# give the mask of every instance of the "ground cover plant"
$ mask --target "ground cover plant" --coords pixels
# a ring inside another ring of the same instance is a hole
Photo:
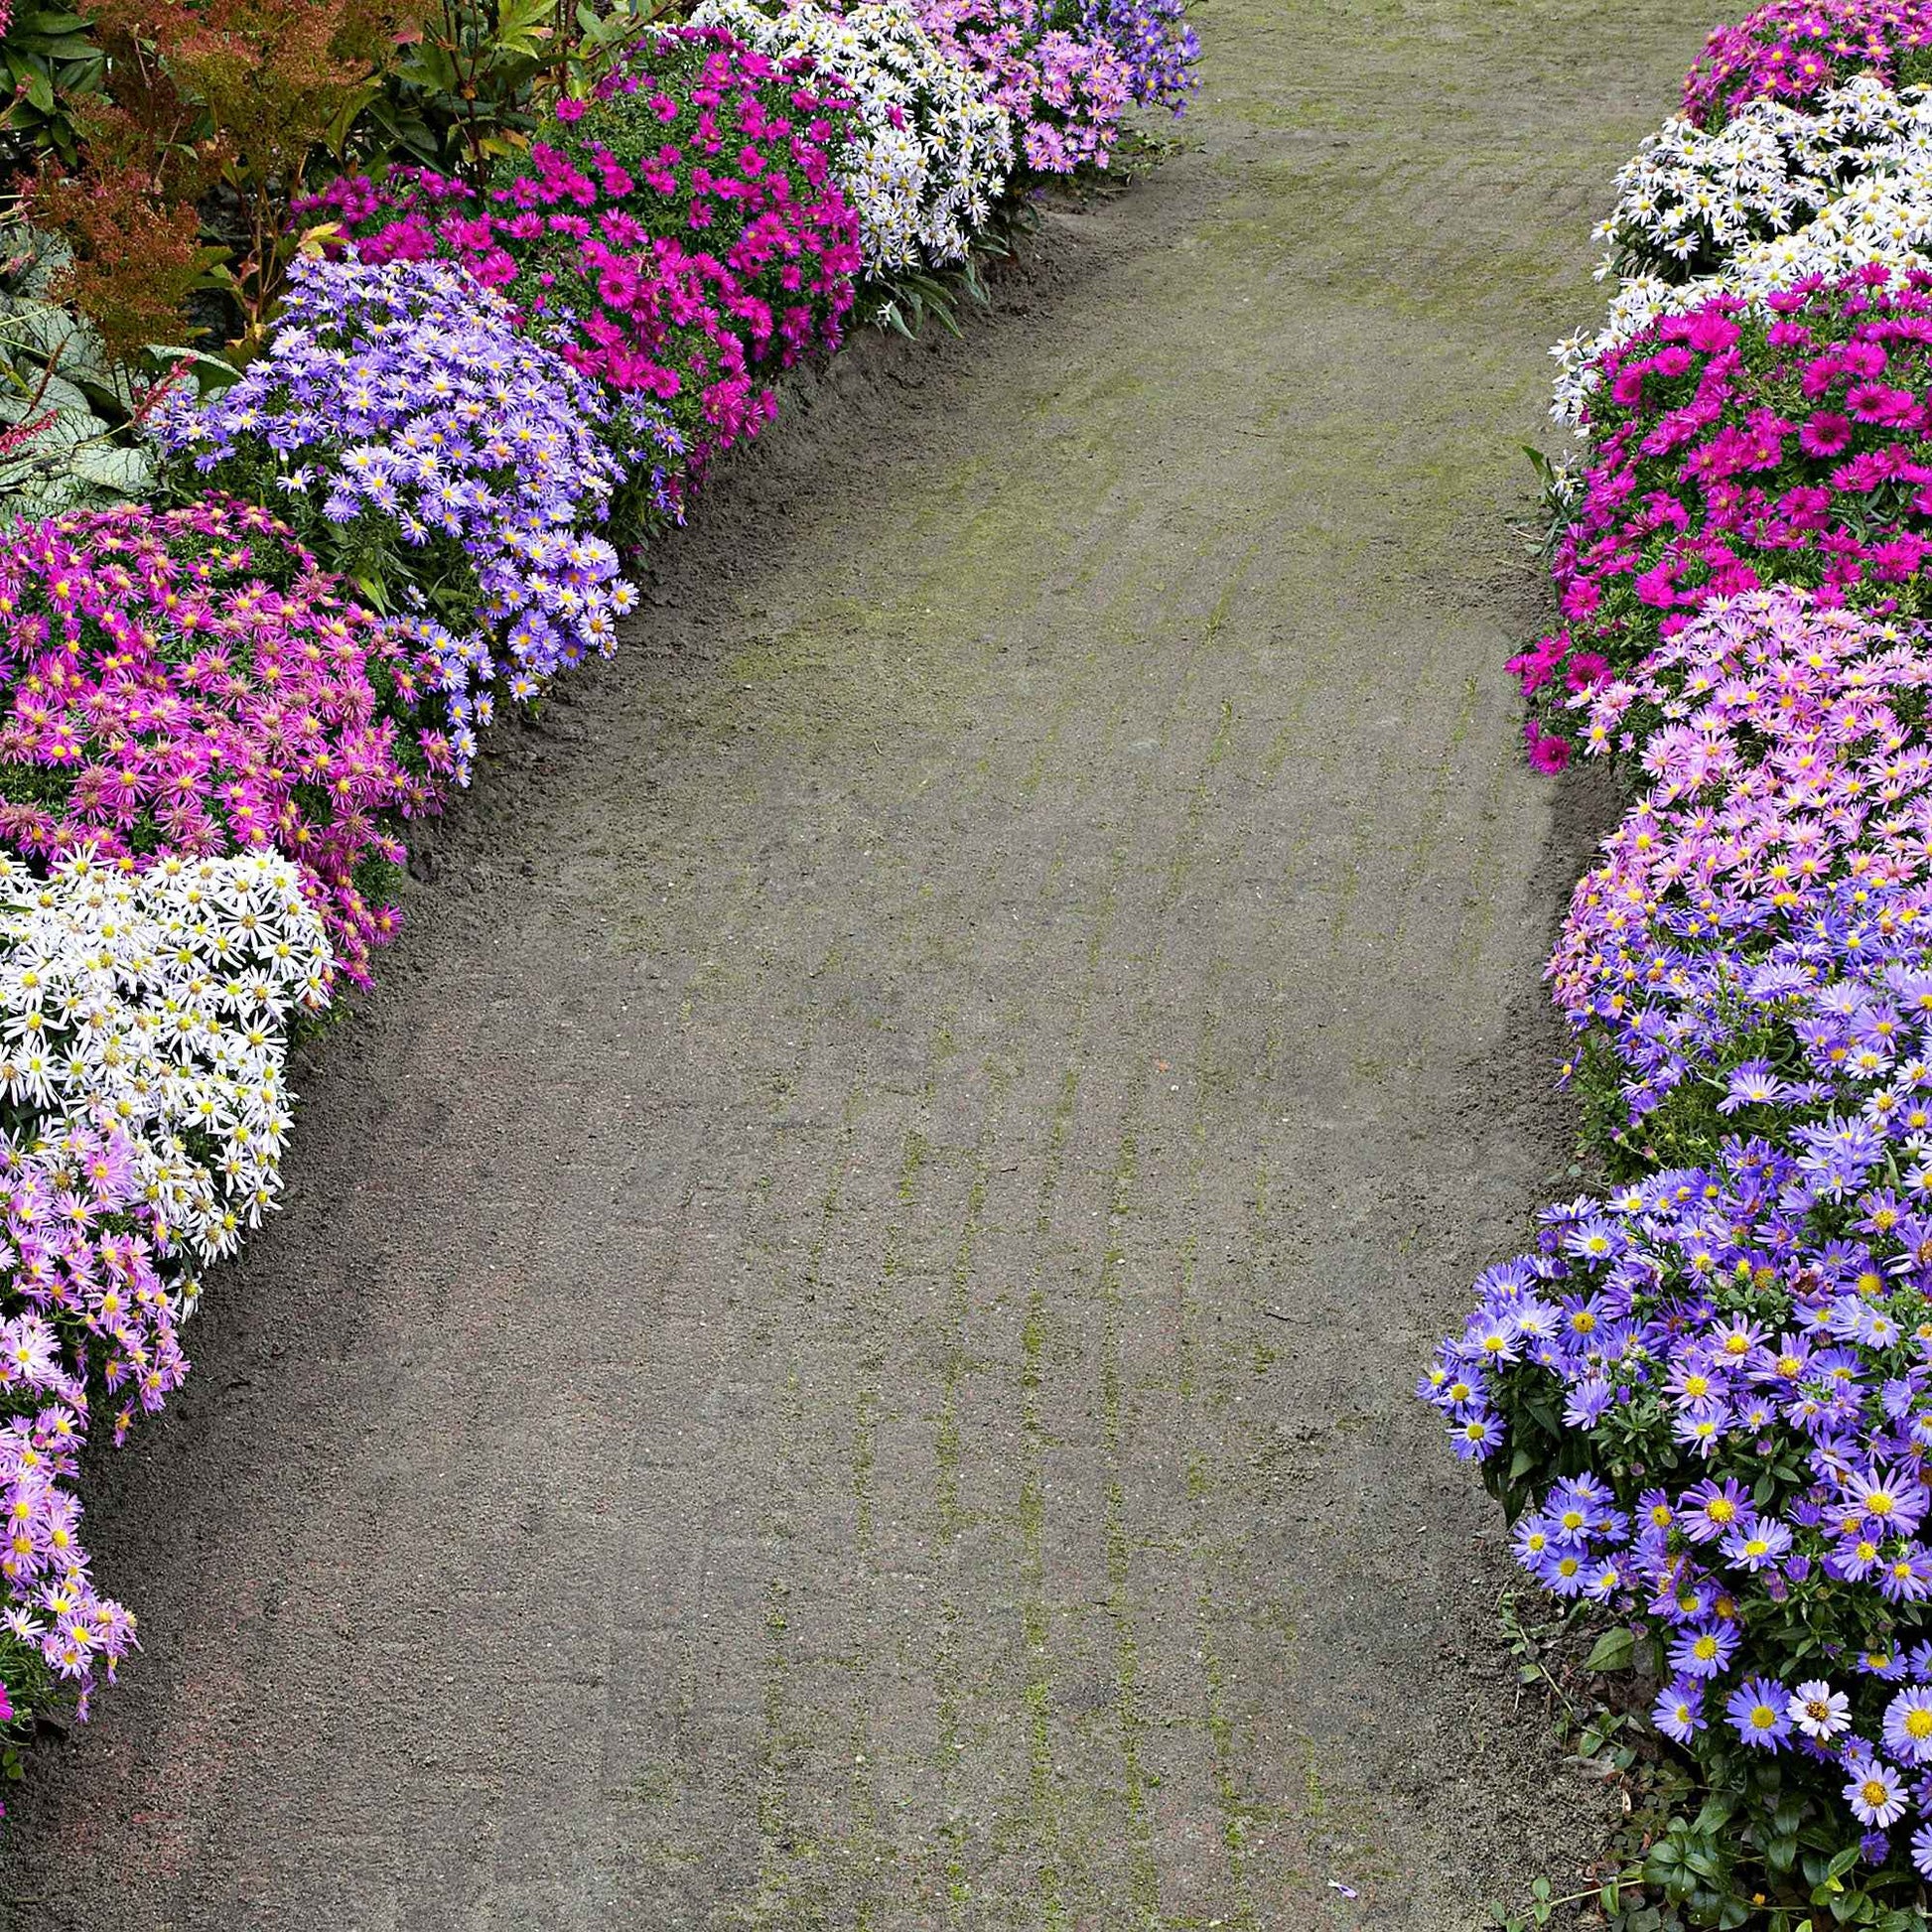
[[[1712,37],[1674,117],[1619,176],[1600,276],[1618,281],[1607,325],[1559,345],[1556,410],[1579,446],[1546,472],[1559,626],[1511,662],[1529,698],[1529,756],[1553,772],[1581,754],[1613,764],[1629,807],[1574,896],[1549,975],[1574,1038],[1564,1074],[1580,1094],[1590,1191],[1543,1212],[1530,1250],[1483,1273],[1468,1323],[1444,1343],[1420,1390],[1508,1512],[1518,1558],[1537,1583],[1596,1624],[1594,1662],[1640,1692],[1598,1725],[1596,1745],[1641,1725],[1657,1806],[1640,1804],[1627,1861],[1572,1899],[1616,1925],[1920,1926],[1932,1897],[1932,827],[1928,614],[1932,251],[1926,169],[1932,15],[1910,3],[1773,4]]]
[[[399,918],[390,891],[414,827],[473,777],[493,719],[615,643],[636,600],[624,557],[685,515],[717,459],[771,420],[783,370],[837,351],[859,315],[898,320],[1002,252],[1042,181],[1107,167],[1130,103],[1178,112],[1199,52],[1181,0],[800,0],[560,10],[546,0],[83,1],[74,14],[0,10],[0,63],[24,80],[0,139],[16,200],[0,240],[0,1466],[9,1520],[0,1562],[0,1770],[14,1775],[37,1718],[87,1705],[137,1645],[135,1614],[97,1586],[79,1533],[81,1449],[162,1407],[190,1367],[183,1334],[209,1264],[233,1253],[277,1201],[293,1107],[287,1055],[348,990],[367,986]]]

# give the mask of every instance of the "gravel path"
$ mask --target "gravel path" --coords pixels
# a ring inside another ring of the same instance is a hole
[[[641,641],[513,742],[431,855],[383,993],[310,1067],[289,1208],[203,1305],[195,1383],[173,1417],[98,1465],[101,1572],[142,1613],[148,1648],[89,1727],[42,1753],[9,1825],[0,1881],[15,1927],[573,1932],[579,1928],[1463,1927],[1491,1891],[1589,1855],[1602,1803],[1559,1764],[1494,1633],[1508,1569],[1491,1515],[1410,1395],[1422,1356],[1478,1266],[1517,1239],[1563,1146],[1535,972],[1590,825],[1553,825],[1549,789],[1522,769],[1504,646],[1539,615],[1536,577],[1513,533],[1553,336],[1590,312],[1587,232],[1613,164],[1657,116],[1704,21],[1660,0],[1211,0],[1193,145],[1126,199],[1052,219],[1051,249],[961,345],[865,345],[813,389],[661,559]]]

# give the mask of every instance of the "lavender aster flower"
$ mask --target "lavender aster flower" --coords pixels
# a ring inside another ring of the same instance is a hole
[[[1755,1677],[1745,1681],[1726,1701],[1726,1712],[1737,1734],[1749,1746],[1777,1751],[1788,1741],[1791,1726],[1786,1711],[1790,1695],[1785,1686],[1768,1677]]]
[[[451,263],[412,262],[375,266],[347,259],[298,263],[271,348],[229,388],[204,401],[175,390],[155,415],[156,440],[204,474],[243,487],[262,465],[324,493],[319,514],[326,524],[389,529],[412,551],[449,545],[458,573],[446,588],[465,609],[481,609],[486,624],[459,635],[414,613],[402,621],[413,638],[432,643],[442,661],[451,735],[459,747],[472,746],[488,686],[514,669],[517,695],[532,695],[559,671],[615,649],[617,617],[634,600],[612,545],[596,534],[623,473],[597,433],[609,410],[601,389],[513,318],[507,305]],[[439,566],[433,554],[418,568],[434,577]]]

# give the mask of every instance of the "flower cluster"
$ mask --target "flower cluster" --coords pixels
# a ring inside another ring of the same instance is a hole
[[[435,809],[439,794],[429,765],[439,735],[424,731],[415,745],[402,724],[439,675],[328,579],[264,509],[217,498],[160,513],[137,505],[17,526],[0,536],[0,673],[11,695],[0,725],[0,845],[41,862],[85,849],[145,866],[167,851],[191,857],[278,849],[299,867],[306,896],[323,916],[344,972],[366,984],[370,950],[395,928],[394,908],[369,900],[370,869],[405,856],[390,821]]]
[[[467,781],[478,726],[488,723],[498,656],[513,698],[532,698],[557,671],[614,649],[618,621],[635,601],[611,544],[596,533],[623,472],[597,433],[608,412],[599,387],[513,324],[508,305],[447,262],[298,264],[274,342],[235,383],[205,401],[177,394],[156,413],[157,440],[223,488],[278,497],[299,533],[328,561],[360,577],[392,534],[421,555],[408,575],[419,598],[462,619],[479,612],[488,627],[434,651],[449,671],[450,740],[433,748],[437,767]]]
[[[1683,86],[1684,115],[1698,126],[1718,125],[1750,100],[1770,98],[1803,104],[1864,70],[1898,86],[1932,75],[1932,0],[1770,0],[1738,24],[1715,29]]]
[[[1920,1604],[1932,1597],[1932,1553],[1920,1536],[1931,1497],[1921,1476],[1932,1425],[1932,1222],[1885,1174],[1850,1122],[1804,1133],[1793,1151],[1734,1136],[1703,1167],[1659,1172],[1607,1199],[1581,1199],[1544,1212],[1534,1253],[1486,1272],[1467,1327],[1445,1346],[1423,1383],[1462,1455],[1567,1466],[1516,1519],[1518,1558],[1555,1593],[1612,1605],[1642,1624],[1671,1673],[1654,1715],[1665,1733],[1708,1756],[1742,1749],[1791,1755],[1790,1784],[1824,1806],[1873,1776],[1896,1788],[1887,1826],[1911,1809],[1932,1816],[1932,1645],[1920,1638]],[[1911,1848],[1921,1869],[1932,1870],[1932,1828],[1921,1826]]]
[[[1932,652],[1921,630],[1814,607],[1803,593],[1779,588],[1720,605],[1661,647],[1635,676],[1599,683],[1584,703],[1589,750],[1639,752],[1648,785],[1578,888],[1550,971],[1557,1005],[1583,1034],[1582,1056],[1602,1151],[1654,1165],[1704,1158],[1730,1130],[1777,1134],[1851,1098],[1838,1082],[1870,1078],[1875,1092],[1856,1094],[1878,1118],[1910,1120],[1918,1100],[1885,1087],[1898,1056],[1856,1036],[1845,1013],[1872,1004],[1883,1030],[1886,976],[1914,963],[1925,945],[1932,885],[1922,830],[1932,823],[1932,754],[1913,734],[1932,686]]]
[[[287,860],[253,855],[161,864],[132,876],[82,853],[60,862],[46,880],[0,853],[0,1209],[5,1215],[4,1269],[11,1313],[0,1324],[0,1476],[7,1488],[7,1548],[0,1555],[0,1628],[85,1697],[97,1667],[111,1674],[135,1638],[133,1615],[92,1588],[72,1483],[95,1387],[115,1402],[114,1440],[123,1440],[137,1412],[157,1411],[188,1370],[178,1331],[199,1293],[198,1267],[228,1252],[274,1201],[288,1126],[285,1024],[293,1009],[324,1004],[332,965],[325,936]]]
[[[694,473],[776,413],[769,376],[812,352],[837,348],[861,264],[858,220],[837,180],[854,113],[844,93],[812,80],[804,61],[776,62],[717,29],[688,28],[648,33],[604,76],[591,103],[566,98],[530,152],[503,163],[483,193],[423,171],[399,171],[378,186],[361,179],[336,183],[306,210],[331,213],[345,224],[365,264],[451,255],[483,287],[502,291],[526,325],[552,327],[562,356],[630,405],[649,410],[665,471],[659,488],[675,492],[678,462]]]
[[[1925,265],[1932,236],[1932,102],[1921,89],[1902,97],[1867,76],[1830,92],[1809,114],[1776,102],[1753,102],[1716,133],[1703,133],[1681,119],[1668,123],[1618,175],[1618,207],[1595,231],[1609,246],[1597,278],[1620,277],[1604,326],[1597,333],[1578,332],[1552,349],[1560,366],[1553,415],[1573,428],[1585,425],[1602,361],[1662,316],[1692,312],[1722,293],[1756,299],[1815,279],[1840,279],[1873,262],[1905,269]]]
[[[1616,177],[1617,204],[1593,235],[1610,246],[1598,277],[1633,264],[1657,267],[1684,279],[1708,273],[1747,246],[1801,227],[1842,193],[1848,179],[1923,160],[1932,130],[1932,113],[1919,89],[1904,97],[1868,75],[1827,92],[1808,112],[1771,100],[1755,100],[1713,133],[1677,118],[1649,137]]]
[[[920,19],[939,45],[973,73],[988,96],[1012,116],[1024,165],[1039,175],[1068,175],[1083,167],[1107,168],[1136,82],[1128,60],[1110,40],[1094,32],[1075,33],[1055,25],[1054,0],[916,0]]]
[[[193,860],[167,855],[143,873],[124,872],[83,852],[63,861],[40,883],[17,861],[0,856],[0,1111],[10,1135],[29,1144],[84,1129],[119,1135],[128,1143],[134,1188],[132,1215],[154,1252],[177,1315],[193,1311],[201,1267],[234,1252],[280,1195],[279,1164],[291,1124],[285,1076],[288,1025],[297,1012],[318,1013],[328,1004],[335,963],[323,927],[288,860],[261,852]]]
[[[858,216],[868,272],[958,263],[968,258],[975,235],[984,228],[1014,167],[1013,137],[1008,113],[978,90],[965,67],[945,56],[920,24],[911,0],[869,0],[842,13],[801,0],[774,14],[751,0],[701,0],[691,24],[719,28],[779,62],[804,59],[833,76],[855,104],[859,125],[837,164],[839,184]]]
[[[1688,315],[1665,317],[1604,360],[1587,467],[1572,500],[1555,564],[1564,626],[1511,663],[1544,715],[1530,721],[1531,750],[1540,763],[1568,757],[1562,715],[1573,694],[1611,670],[1634,665],[1712,600],[1782,581],[1815,590],[1830,603],[1855,599],[1907,614],[1919,606],[1918,573],[1932,550],[1932,458],[1923,393],[1932,379],[1932,272],[1870,265],[1843,281],[1773,294],[1757,306],[1724,295]]]
[[[1862,1865],[1857,1901],[1876,1907],[1932,1873],[1932,637],[1921,588],[1932,551],[1932,10],[1914,5],[1774,5],[1714,37],[1673,121],[1620,176],[1603,272],[1625,277],[1603,334],[1565,345],[1561,406],[1587,438],[1581,460],[1553,478],[1561,627],[1512,662],[1533,702],[1531,757],[1559,768],[1576,746],[1614,760],[1638,795],[1574,897],[1549,976],[1572,1031],[1586,1141],[1615,1189],[1546,1210],[1532,1251],[1482,1276],[1475,1313],[1441,1349],[1420,1391],[1511,1513],[1519,1559],[1549,1589],[1623,1617],[1662,1681],[1653,1723],[1695,1758],[1777,1904]]]
[[[1186,17],[1185,0],[1082,0],[1082,38],[1110,45],[1126,66],[1128,91],[1135,104],[1168,108],[1179,116],[1198,81],[1199,39]]]
[[[0,1207],[12,1260],[8,1315],[0,1323],[0,1477],[6,1496],[5,1548],[0,1550],[0,1629],[15,1648],[9,1677],[18,1685],[22,1653],[46,1673],[76,1688],[83,1717],[97,1671],[111,1678],[136,1640],[135,1618],[120,1603],[96,1592],[79,1535],[78,1456],[87,1439],[90,1381],[111,1366],[123,1385],[131,1375],[144,1403],[159,1404],[188,1366],[177,1339],[175,1310],[146,1241],[128,1228],[137,1197],[132,1147],[124,1133],[76,1128],[41,1145],[0,1144]]]

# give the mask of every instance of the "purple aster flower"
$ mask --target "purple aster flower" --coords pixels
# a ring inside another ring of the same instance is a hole
[[[1874,1756],[1846,1757],[1844,1766],[1847,1776],[1842,1792],[1858,1820],[1866,1827],[1887,1828],[1905,1813],[1908,1798],[1903,1781],[1892,1767]]]
[[[1792,1545],[1791,1530],[1775,1517],[1753,1517],[1725,1536],[1721,1546],[1725,1557],[1731,1564],[1753,1573],[1775,1565],[1790,1552]]]
[[[1910,1535],[1920,1523],[1931,1500],[1925,1487],[1904,1470],[1869,1467],[1853,1473],[1846,1482],[1846,1494],[1860,1506],[1867,1523],[1881,1534]]]
[[[1791,1727],[1787,1713],[1790,1693],[1787,1688],[1772,1678],[1760,1676],[1745,1680],[1726,1702],[1726,1713],[1739,1737],[1749,1746],[1776,1751],[1788,1740]]]
[[[1683,1675],[1707,1681],[1721,1675],[1727,1667],[1736,1649],[1738,1640],[1735,1631],[1727,1623],[1682,1631],[1669,1646],[1669,1660],[1674,1669]]]
[[[1680,1525],[1692,1542],[1703,1543],[1722,1536],[1736,1526],[1750,1508],[1748,1491],[1732,1477],[1723,1479],[1707,1478],[1685,1490],[1680,1501]]]
[[[1677,1743],[1687,1743],[1707,1725],[1703,1711],[1703,1686],[1694,1679],[1679,1676],[1661,1693],[1653,1705],[1651,1714],[1653,1722],[1660,1732]]]
[[[1888,1704],[1884,1715],[1882,1735],[1886,1746],[1905,1762],[1918,1766],[1932,1765],[1932,1691],[1920,1684],[1895,1694]]]
[[[1493,1415],[1472,1414],[1457,1422],[1449,1432],[1453,1451],[1460,1459],[1482,1459],[1501,1447],[1505,1439],[1505,1431],[1499,1419]]]

